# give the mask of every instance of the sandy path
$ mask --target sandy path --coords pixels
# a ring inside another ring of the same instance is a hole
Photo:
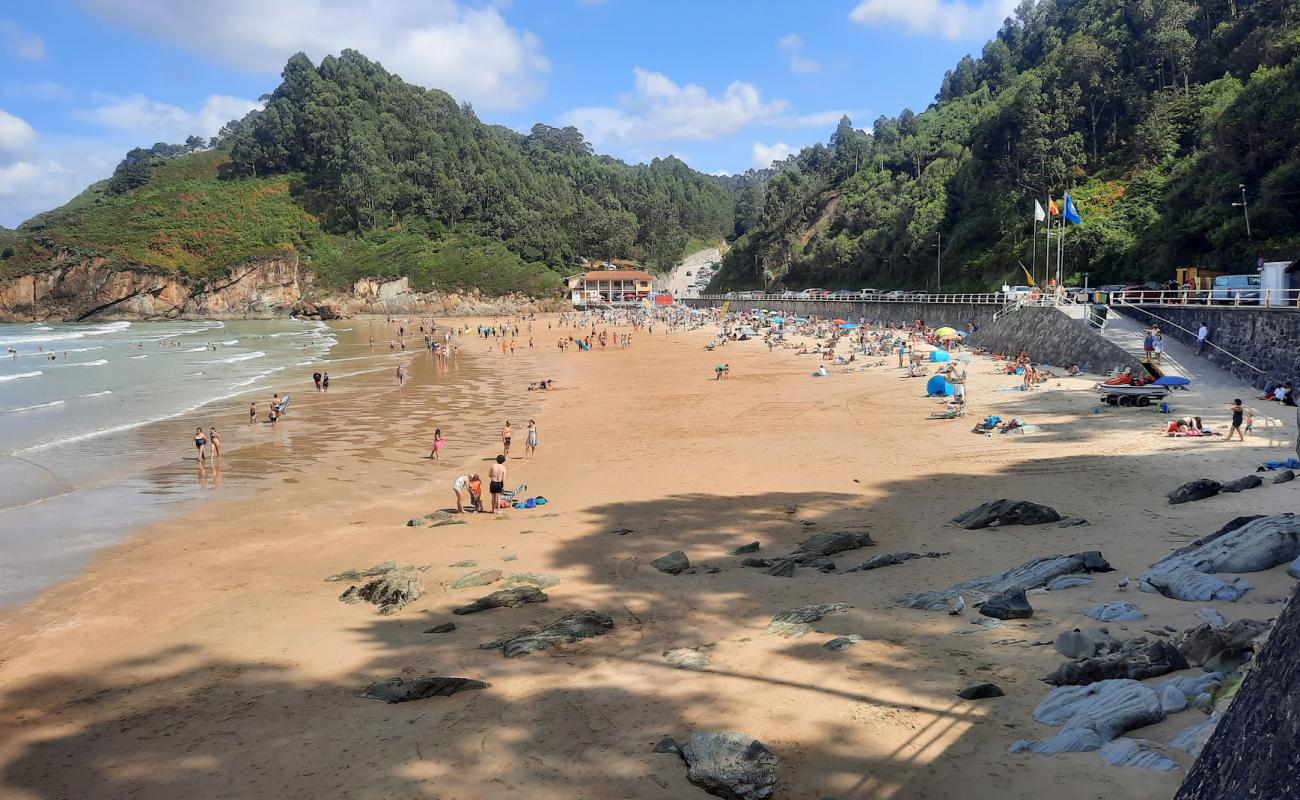
[[[659,737],[725,727],[756,735],[780,756],[781,798],[1170,798],[1181,775],[1109,768],[1093,753],[1048,757],[1006,754],[1011,739],[1048,734],[1029,714],[1047,690],[1037,679],[1059,663],[1051,648],[1031,645],[1083,622],[1082,608],[1115,597],[1136,600],[1151,620],[1111,630],[1134,635],[1147,625],[1190,625],[1196,606],[1133,592],[1120,596],[1104,576],[1091,586],[1034,598],[1036,617],[991,632],[944,615],[896,608],[894,596],[1008,568],[1034,555],[1099,548],[1120,571],[1133,574],[1169,549],[1213,530],[1236,515],[1293,509],[1295,483],[1178,508],[1163,504],[1163,491],[1202,473],[1232,478],[1289,444],[1289,431],[1266,427],[1246,446],[1166,440],[1150,433],[1159,420],[1136,409],[1093,414],[1094,396],[1065,386],[1027,395],[992,391],[1009,383],[981,361],[970,368],[975,411],[1024,416],[1045,427],[1037,437],[972,436],[969,420],[926,422],[920,381],[903,379],[890,367],[811,380],[812,360],[750,342],[704,353],[708,332],[634,337],[633,349],[559,354],[539,330],[539,350],[511,358],[467,341],[464,357],[499,370],[499,383],[479,382],[470,403],[459,397],[447,464],[427,461],[427,433],[444,418],[438,392],[421,393],[432,367],[417,361],[405,394],[321,407],[330,436],[283,446],[311,450],[311,468],[236,503],[211,503],[105,552],[84,576],[50,591],[0,624],[0,794],[5,797],[702,798],[677,759],[650,752]],[[536,415],[542,445],[535,461],[511,459],[509,485],[523,479],[551,505],[434,529],[404,527],[406,518],[450,503],[449,478],[495,455],[501,402],[516,421]],[[811,531],[867,528],[880,546],[839,557],[842,568],[880,551],[941,550],[953,555],[865,573],[800,572],[786,580],[741,567],[728,550],[757,539],[764,555],[785,553]],[[386,560],[429,565],[430,594],[391,617],[339,602],[325,575]],[[549,603],[452,618],[449,610],[491,590],[449,590],[461,561],[559,576]],[[571,646],[510,661],[477,643],[585,607],[612,615],[612,633]],[[1091,520],[1091,526],[961,531],[947,520],[984,500],[1008,496],[1036,500]],[[356,697],[368,680],[427,672],[484,679],[490,690],[394,706]],[[826,618],[803,640],[763,635],[770,614],[802,603],[843,601],[853,609]],[[1258,588],[1238,604],[1216,604],[1227,617],[1271,618],[1288,579],[1279,571],[1250,577]],[[664,576],[647,562],[678,547],[722,572]],[[707,672],[675,671],[660,656],[670,647],[701,647],[713,662]],[[998,682],[1009,696],[994,701],[960,702],[953,692],[981,679]],[[1162,741],[1197,718],[1190,710],[1140,735]],[[841,654],[825,651],[822,642],[852,632],[868,640]],[[559,390],[543,396],[523,392],[528,379],[555,377]],[[440,637],[420,631],[453,618],[459,628]],[[734,378],[714,382],[711,366],[725,359]]]

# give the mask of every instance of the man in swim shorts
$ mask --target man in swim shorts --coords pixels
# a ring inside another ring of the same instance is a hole
[[[489,470],[489,490],[492,500],[492,508],[490,513],[497,513],[500,503],[500,497],[503,493],[507,474],[505,463],[506,459],[505,455],[498,455],[494,463]]]

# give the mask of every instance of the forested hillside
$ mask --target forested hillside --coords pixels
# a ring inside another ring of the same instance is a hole
[[[218,139],[132,150],[109,179],[93,186],[62,208],[40,215],[0,238],[12,254],[0,262],[0,275],[38,268],[64,249],[106,255],[115,263],[197,273],[220,272],[246,258],[289,251],[311,262],[326,285],[344,285],[360,276],[408,275],[419,289],[476,286],[488,292],[552,290],[580,258],[629,258],[659,269],[673,265],[691,241],[716,241],[733,228],[732,193],[725,185],[671,157],[633,166],[596,154],[576,129],[535,125],[529,135],[479,122],[472,109],[442,91],[410,85],[352,50],[315,65],[301,53],[288,60],[281,85],[266,99],[265,107],[225,126]]]
[[[1237,271],[1250,268],[1257,258],[1300,258],[1300,3],[1285,0],[1025,0],[977,58],[966,57],[945,75],[934,104],[923,111],[878,118],[868,132],[843,119],[827,145],[817,144],[790,158],[773,177],[754,175],[737,198],[737,240],[714,284],[721,287],[802,286],[935,286],[937,240],[943,236],[943,288],[981,288],[1024,279],[1017,263],[1031,264],[1033,202],[1070,190],[1084,221],[1066,233],[1066,271],[1070,282],[1172,277],[1175,266],[1202,265]],[[1241,184],[1245,185],[1253,238],[1248,238],[1241,207]],[[1044,245],[1040,231],[1038,250],[1041,271]]]

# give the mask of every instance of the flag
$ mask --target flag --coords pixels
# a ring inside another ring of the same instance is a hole
[[[1049,196],[1049,205],[1048,209],[1051,216],[1059,216],[1061,212],[1054,199]]]
[[[1082,219],[1070,195],[1066,192],[1064,196],[1065,207],[1063,216],[1065,220],[1077,226],[1082,224]]]
[[[1040,222],[1046,220],[1047,215],[1039,201],[1035,200],[1034,215],[1035,220]]]
[[[1027,268],[1025,268],[1023,264],[1020,264],[1024,272],[1025,272],[1028,283],[1031,286],[1036,286],[1034,279]]]

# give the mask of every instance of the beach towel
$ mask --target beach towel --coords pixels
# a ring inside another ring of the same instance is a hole
[[[1289,458],[1282,460],[1265,461],[1260,466],[1266,470],[1289,469],[1300,469],[1300,459],[1294,458]]]

